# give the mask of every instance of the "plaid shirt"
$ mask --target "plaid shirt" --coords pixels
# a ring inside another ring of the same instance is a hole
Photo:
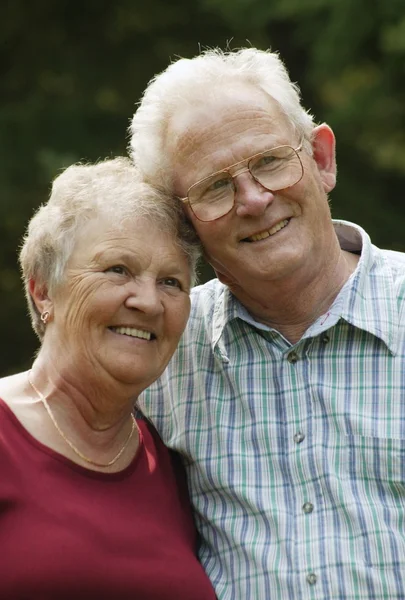
[[[276,331],[254,320],[223,284],[215,279],[192,290],[192,315],[178,350],[162,378],[140,397],[140,407],[156,426],[166,444],[183,455],[196,519],[202,538],[200,557],[220,600],[385,599],[405,600],[405,254],[377,249],[362,228],[337,220],[334,225],[343,249],[361,253],[358,266],[326,314],[319,318],[293,346]]]

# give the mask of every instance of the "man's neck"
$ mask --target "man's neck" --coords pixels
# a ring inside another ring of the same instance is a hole
[[[309,278],[307,272],[301,276],[296,274],[287,280],[263,282],[245,286],[229,286],[232,292],[256,320],[265,324],[275,329],[293,344],[299,341],[309,326],[315,322],[321,315],[326,313],[344,285],[356,268],[359,256],[340,250],[335,258],[325,265],[323,269],[316,269]]]

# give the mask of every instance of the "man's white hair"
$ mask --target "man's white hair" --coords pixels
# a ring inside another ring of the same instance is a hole
[[[126,219],[150,219],[161,231],[170,235],[188,259],[193,285],[196,277],[196,266],[200,253],[200,245],[194,232],[186,220],[179,201],[168,196],[142,181],[139,172],[130,159],[122,157],[93,164],[79,164],[70,166],[54,180],[49,201],[40,207],[29,223],[23,242],[19,257],[28,305],[33,328],[41,340],[46,330],[29,291],[29,283],[32,279],[52,292],[64,279],[65,268],[74,248],[82,227],[91,220],[101,217],[106,217],[119,228]]]
[[[315,125],[311,114],[303,108],[300,102],[300,92],[298,86],[291,81],[287,69],[277,53],[250,48],[245,48],[235,51],[223,51],[219,49],[210,49],[191,59],[179,59],[151,80],[146,89],[130,126],[130,154],[146,180],[169,193],[173,193],[173,180],[172,157],[168,150],[168,131],[171,119],[178,112],[188,107],[203,105],[210,92],[221,88],[226,89],[233,84],[247,84],[261,90],[276,101],[298,135],[303,140],[305,149],[311,153],[311,134]]]

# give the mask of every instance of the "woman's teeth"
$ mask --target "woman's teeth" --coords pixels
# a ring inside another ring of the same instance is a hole
[[[151,333],[146,331],[128,327],[111,327],[110,329],[118,334],[150,340],[151,338]]]

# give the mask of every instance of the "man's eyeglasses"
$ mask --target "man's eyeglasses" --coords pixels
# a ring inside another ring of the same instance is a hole
[[[297,149],[287,145],[277,147],[254,155],[213,174],[199,181],[190,187],[186,198],[181,198],[182,202],[188,203],[196,218],[206,222],[215,220],[229,213],[234,206],[236,189],[235,187],[234,178],[243,173],[249,171],[252,177],[265,188],[272,192],[288,188],[299,182],[303,175],[303,166],[298,153],[302,150],[302,143]]]

